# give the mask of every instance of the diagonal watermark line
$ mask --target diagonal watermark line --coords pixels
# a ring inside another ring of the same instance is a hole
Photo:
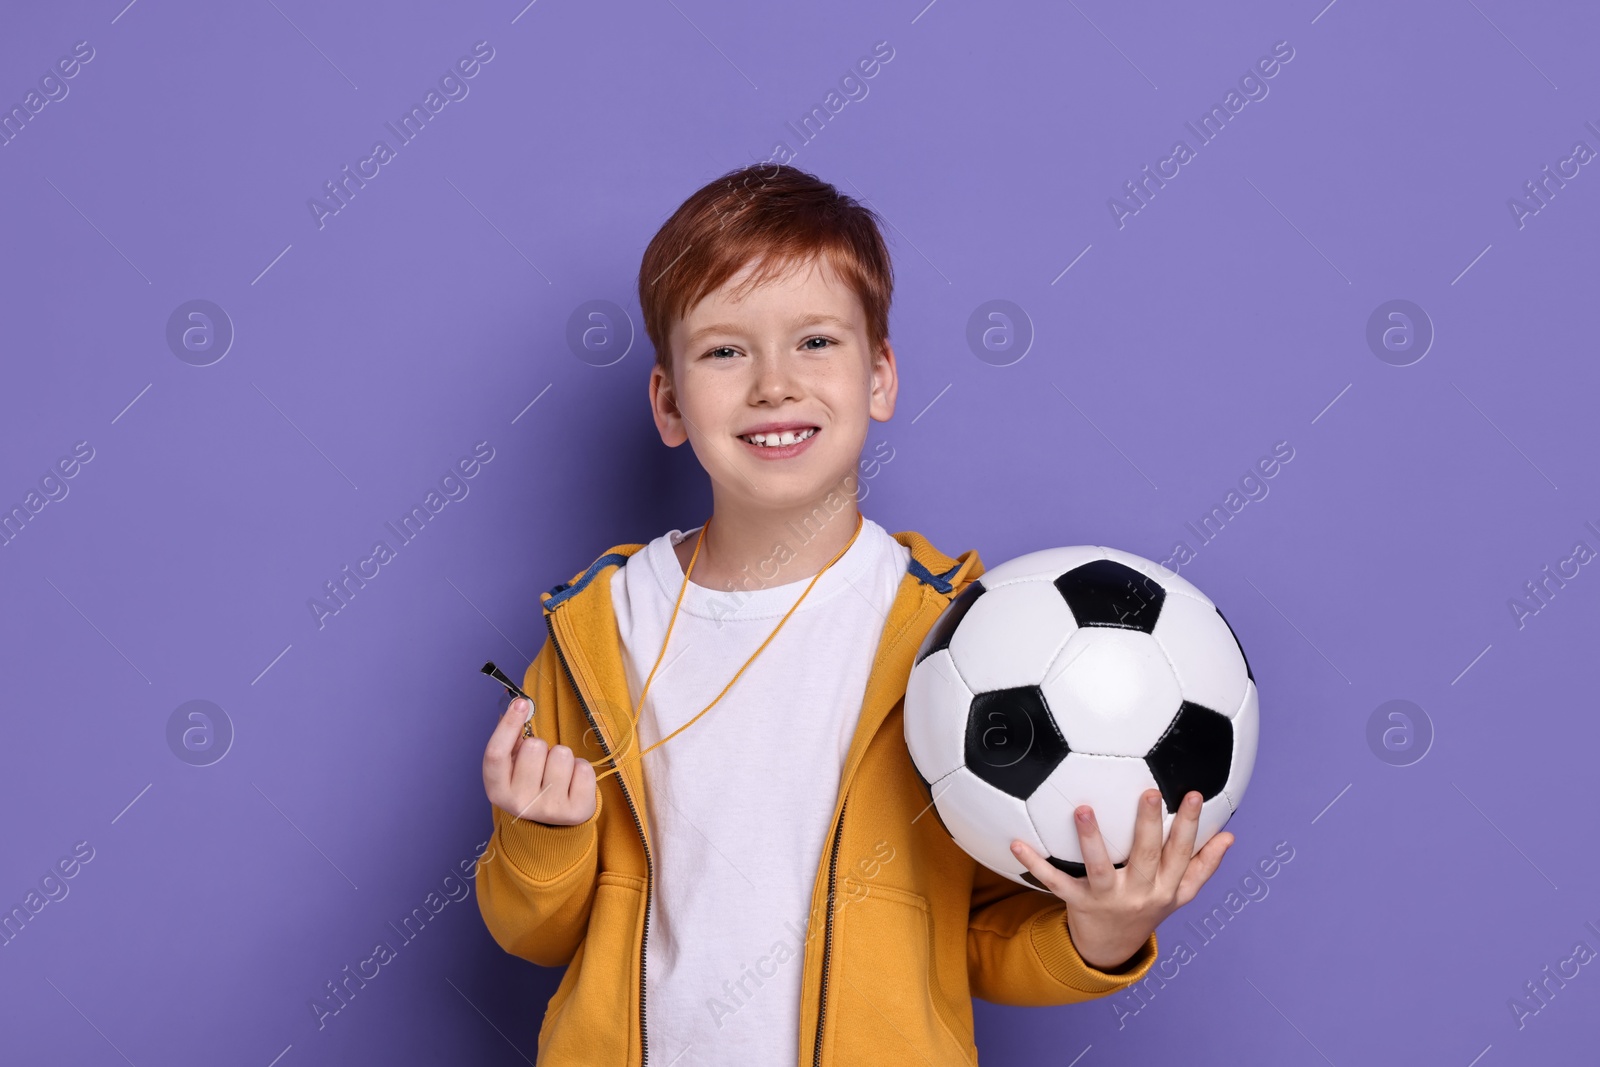
[[[253,686],[293,647],[291,642],[251,681],[250,685]]]
[[[144,387],[118,414],[111,421],[112,426],[153,386],[153,382]]]
[[[359,487],[329,458],[327,454],[306,435],[281,408],[256,385],[252,382],[252,386],[272,406],[325,460],[334,469],[354,488],[359,492]]]
[[[1276,212],[1337,272],[1346,280],[1347,284],[1353,284],[1347,275],[1317,246],[1311,240],[1273,201],[1252,182],[1246,176],[1245,180]]]
[[[147,684],[153,684],[145,673],[117,646],[110,639],[93,621],[88,618],[66,594],[47,577],[44,578],[80,616],[94,628],[106,642],[146,680]]]
[[[1256,986],[1247,976],[1245,979],[1280,1016],[1294,1028],[1321,1057],[1332,1066],[1333,1062],[1291,1019]]]
[[[1134,69],[1150,84],[1153,90],[1159,90],[1156,85],[1107,34],[1086,15],[1074,0],[1068,0],[1074,8],[1119,54]]]
[[[94,1027],[94,1032],[99,1033],[106,1043],[114,1048],[117,1048],[117,1054],[127,1060],[129,1065],[134,1063],[128,1058],[128,1054],[123,1053],[122,1049],[118,1048],[116,1043],[106,1036],[107,1033],[95,1026],[92,1018],[83,1015],[83,1009],[72,1003],[72,998],[67,997],[66,993],[61,993],[61,988],[53,982],[50,982],[50,976],[45,976],[45,981],[50,983],[50,988],[61,994],[62,1000],[67,1001],[74,1011],[82,1016],[84,1021]]]
[[[1352,787],[1353,782],[1344,787],[1311,821],[1313,825]]]
[[[1452,785],[1463,797],[1513,848],[1555,889],[1559,891],[1559,887],[1531,859],[1507,834],[1469,797],[1452,781]]]
[[[1251,580],[1246,575],[1245,579],[1274,609],[1287,622],[1306,640],[1308,644],[1346,680],[1347,684],[1353,684],[1349,678],[1344,673],[1304,632]]]
[[[513,642],[456,584],[446,576],[446,580],[464,601],[507,641],[508,645],[522,657],[525,661],[529,659],[528,655]]]
[[[1456,277],[1450,284],[1455,285],[1492,247],[1492,242],[1484,248]]]
[[[133,1062],[113,1041],[57,986],[46,975],[45,979],[52,987],[93,1029],[129,1064],[133,1066]]]
[[[912,426],[919,419],[953,386],[953,382],[946,385],[911,421]]]
[[[1472,668],[1492,647],[1492,642],[1484,648],[1450,683],[1452,686]]]
[[[938,1],[936,0],[929,0],[929,2],[911,21],[912,26]]]
[[[446,175],[445,179],[460,196],[481,216],[510,247],[550,284],[554,284],[551,280],[505,233],[496,223],[492,220],[452,181]]]
[[[1066,1067],[1074,1067],[1093,1046],[1090,1044],[1075,1057]]]
[[[1473,0],[1466,0],[1500,35],[1509,44],[1551,85],[1553,89],[1559,90],[1559,86],[1540,68],[1527,55],[1524,51],[1501,30]]]
[[[887,622],[888,616],[870,597],[867,593],[863,592],[848,576],[842,576],[847,585],[853,590],[882,618]]]
[[[154,284],[151,280],[117,245],[73,202],[66,195],[53,181],[46,177],[45,179],[58,193],[114,250],[150,284]]]
[[[139,0],[129,0],[129,3],[110,21],[113,25]]]
[[[946,785],[944,789],[932,794],[930,802],[910,821],[912,825],[924,814],[933,807],[939,796],[940,796],[954,785],[953,780],[950,785]],[[950,778],[953,777],[954,772],[951,772],[944,777]]]
[[[273,1067],[293,1048],[292,1044],[290,1044],[271,1061],[266,1067]]]
[[[537,0],[531,0],[528,4],[519,11],[517,15],[510,21],[513,26],[521,17],[537,3]]]
[[[1492,1043],[1486,1046],[1466,1067],[1474,1067],[1492,1047]]]
[[[1311,421],[1313,425],[1353,386],[1353,382],[1349,384],[1324,407]]]
[[[111,820],[112,826],[153,786],[153,783],[149,783]]]
[[[460,989],[453,981],[446,977],[447,982],[507,1043],[532,1067],[534,1061],[529,1059],[493,1021],[473,1002]]]
[[[258,282],[292,247],[292,242],[284,248],[250,283],[252,286]]]
[[[359,891],[359,887],[331,860],[323,850],[313,842],[276,803],[261,790],[253,781],[251,784],[298,833],[355,889]]]
[[[726,53],[711,40],[682,10],[673,0],[667,0],[678,12],[702,37],[714,49],[755,89],[759,92],[759,86],[741,69],[728,57]]]
[[[1052,387],[1077,410],[1080,415],[1131,465],[1155,489],[1160,489],[1138,465],[1133,462],[1130,457],[1095,424],[1093,420],[1052,381]]]
[[[274,0],[266,0],[306,41],[334,69],[358,92],[359,87],[328,57],[326,53],[287,16]]]
[[[674,260],[669,263],[650,283],[652,286],[672,268],[685,255],[695,247],[692,243],[684,248]]]
[[[748,883],[752,889],[760,889],[715,843],[672,799],[665,789],[652,794],[652,799],[659,798],[665,800],[692,829]]]
[[[1500,427],[1491,420],[1476,403],[1461,390],[1459,386],[1452,382],[1452,386],[1468,401],[1489,424],[1548,482],[1559,491],[1559,487],[1540,469],[1517,444],[1508,437]]]
[[[1315,24],[1338,0],[1329,0],[1329,3],[1315,16],[1311,20],[1311,24]]]
[[[1086,247],[1052,280],[1051,285],[1056,284],[1074,265],[1092,248],[1092,244],[1084,246]]]
[[[548,384],[511,420],[512,426],[550,389],[554,382]]]

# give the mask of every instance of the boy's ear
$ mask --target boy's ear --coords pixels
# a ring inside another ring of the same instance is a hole
[[[653,367],[649,384],[649,395],[654,420],[663,441],[668,447],[676,447],[687,441],[688,437],[670,376],[658,363]]]
[[[898,379],[895,358],[891,344],[885,338],[881,353],[874,361],[871,370],[871,388],[869,408],[869,415],[875,421],[886,422],[893,416],[898,388]]]

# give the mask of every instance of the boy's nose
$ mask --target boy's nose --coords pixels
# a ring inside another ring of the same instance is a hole
[[[755,356],[755,373],[754,392],[759,400],[775,403],[780,403],[788,399],[799,399],[801,390],[798,382],[787,363],[782,357],[765,354]]]

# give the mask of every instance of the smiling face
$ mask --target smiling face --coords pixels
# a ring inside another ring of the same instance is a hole
[[[796,266],[736,298],[730,294],[750,275],[754,265],[747,265],[673,324],[670,334],[672,380],[657,365],[650,380],[651,403],[662,440],[673,448],[688,440],[712,480],[716,508],[735,507],[780,515],[809,509],[836,489],[853,496],[853,482],[845,482],[855,471],[871,420],[885,421],[892,415],[898,385],[893,352],[886,340],[878,354],[870,353],[866,318],[859,299],[823,259]]]

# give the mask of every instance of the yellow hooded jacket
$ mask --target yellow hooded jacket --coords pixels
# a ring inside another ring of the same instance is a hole
[[[1064,904],[1057,896],[1013,883],[975,862],[953,841],[930,805],[930,792],[912,763],[903,733],[902,701],[915,653],[941,610],[984,569],[975,550],[947,558],[916,532],[893,534],[912,554],[876,652],[815,880],[802,957],[799,1067],[842,1067],[866,1063],[977,1064],[971,997],[1011,1005],[1056,1006],[1109,995],[1143,978],[1157,956],[1154,933],[1121,973],[1106,973],[1082,961],[1069,936]],[[652,856],[642,766],[629,758],[620,773],[600,781],[595,816],[578,826],[546,826],[492,808],[493,836],[476,874],[479,908],[492,937],[507,951],[545,967],[568,967],[546,1010],[537,1041],[540,1067],[646,1067],[644,947],[650,931]],[[641,544],[614,546],[571,580],[540,594],[549,637],[526,672],[523,688],[534,700],[536,735],[593,760],[631,751],[629,697],[609,582]],[[730,758],[775,758],[779,754],[735,752]]]

